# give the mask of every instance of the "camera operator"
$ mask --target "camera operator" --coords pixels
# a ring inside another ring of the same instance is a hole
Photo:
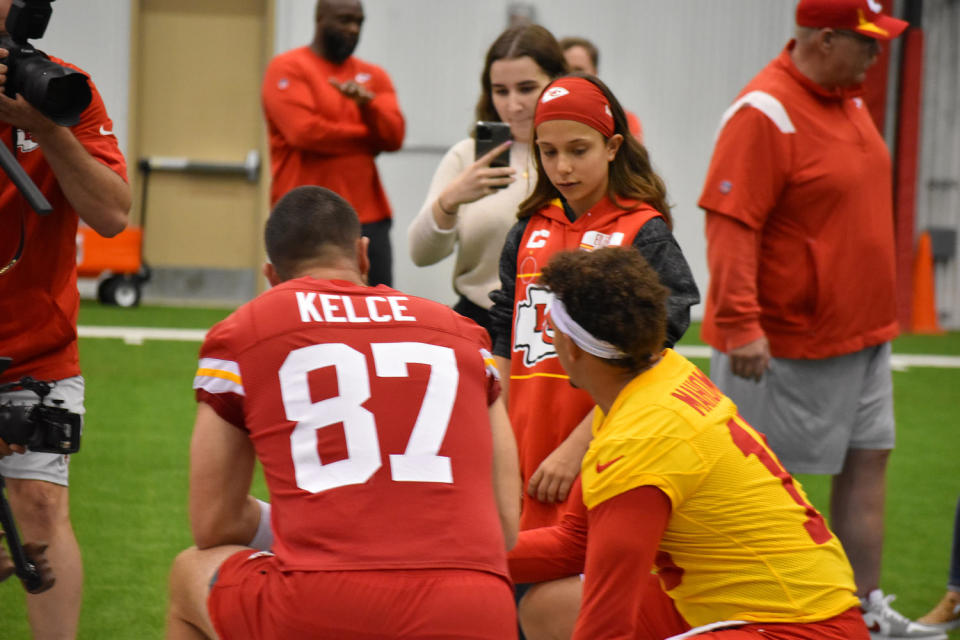
[[[103,236],[114,236],[126,227],[131,194],[126,176],[126,165],[101,98],[90,80],[93,99],[74,127],[57,126],[19,95],[14,100],[0,93],[0,141],[8,147],[54,208],[47,216],[36,215],[9,179],[0,179],[0,288],[0,355],[13,357],[13,365],[0,376],[0,384],[26,376],[57,382],[47,401],[61,400],[63,409],[83,414],[84,382],[79,369],[76,327],[79,299],[76,283],[76,236],[78,217]],[[48,543],[47,556],[57,576],[56,586],[42,595],[27,595],[27,609],[34,638],[75,638],[81,600],[83,574],[79,548],[68,517],[68,456],[29,451],[0,459],[0,474],[5,478],[9,500],[23,540]],[[0,401],[29,404],[38,402],[34,394],[17,390],[0,395]],[[0,91],[7,82],[7,49],[0,49]],[[0,31],[6,31],[6,19],[13,0],[0,0]],[[57,58],[51,61],[70,66]]]

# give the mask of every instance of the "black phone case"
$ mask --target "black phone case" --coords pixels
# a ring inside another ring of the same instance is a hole
[[[481,121],[476,123],[475,134],[475,160],[480,158],[491,150],[512,138],[509,125],[502,122],[491,122]],[[492,167],[510,167],[510,150],[509,148],[494,158],[490,165]]]

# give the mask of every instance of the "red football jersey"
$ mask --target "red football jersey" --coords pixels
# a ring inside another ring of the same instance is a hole
[[[486,331],[445,306],[382,286],[370,287],[306,277],[282,283],[244,306],[211,329],[201,350],[200,367],[194,384],[198,399],[211,405],[221,417],[248,432],[265,473],[272,506],[273,549],[285,570],[326,570],[454,567],[487,571],[506,576],[505,548],[492,486],[492,439],[487,407],[500,393]]]

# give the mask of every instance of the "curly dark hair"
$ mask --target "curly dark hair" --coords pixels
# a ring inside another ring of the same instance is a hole
[[[670,291],[661,284],[657,273],[637,251],[631,248],[608,247],[590,252],[578,250],[560,252],[554,255],[543,269],[539,281],[561,299],[571,318],[596,337],[611,343],[630,357],[607,362],[631,370],[645,369],[652,355],[660,353],[666,334],[666,302]]]
[[[299,266],[306,262],[314,262],[355,254],[357,241],[361,236],[361,225],[355,211],[347,201],[331,190],[317,186],[301,186],[290,191],[280,199],[274,207],[266,223],[264,233],[266,253],[280,277],[285,280],[295,277]]]

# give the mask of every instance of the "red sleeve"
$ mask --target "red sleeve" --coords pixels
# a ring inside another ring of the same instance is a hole
[[[200,350],[199,364],[193,383],[196,401],[206,403],[225,421],[246,432],[244,406],[244,393],[239,371],[239,367],[230,345],[231,326],[228,321],[234,316],[230,316],[227,320],[219,322],[209,330]]]
[[[730,216],[755,230],[761,228],[778,201],[788,178],[791,164],[793,134],[783,133],[761,110],[745,105],[726,122],[718,137],[699,202],[701,208]]]
[[[508,554],[509,567],[511,576],[515,583],[541,582],[579,574],[583,572],[587,538],[587,515],[583,501],[579,476],[571,488],[567,510],[557,525],[521,531],[516,545]]]
[[[335,104],[342,99],[335,87],[327,86],[328,80],[308,73],[288,57],[282,57],[271,62],[268,66],[262,87],[262,96],[264,111],[270,124],[277,129],[289,146],[334,155],[353,153],[369,153],[371,131],[368,124],[361,121],[330,117],[329,109],[321,110],[317,104],[317,95],[330,95],[330,104]]]
[[[486,398],[487,396],[487,406],[492,406],[500,396],[502,392],[502,387],[500,382],[498,376],[488,370],[487,381],[488,381]]]
[[[59,59],[51,57],[52,61],[75,70],[87,76],[92,96],[91,102],[81,115],[80,122],[69,129],[92,157],[111,169],[126,181],[128,181],[126,161],[120,150],[118,141],[113,131],[113,124],[107,113],[103,100],[93,81],[86,72],[76,66]]]
[[[396,93],[392,83],[385,71],[378,69],[374,75],[375,81],[371,87],[371,91],[376,95],[368,104],[361,108],[361,114],[369,128],[373,139],[372,144],[374,151],[395,151],[402,146],[405,133],[405,121],[399,106]]]
[[[242,406],[242,398],[231,394],[222,393],[218,394],[213,394],[208,392],[203,389],[195,389],[195,396],[197,403],[203,402],[209,405],[219,417],[233,426],[245,432],[248,431],[245,425]]]
[[[721,350],[725,352],[749,343],[760,338],[764,335],[760,322],[760,308],[757,298],[759,232],[728,216],[708,209],[706,217],[707,256],[710,279],[708,301],[719,336]]]
[[[502,392],[502,388],[497,368],[491,352],[491,341],[488,332],[473,321],[456,313],[452,313],[454,320],[454,329],[458,335],[465,336],[476,344],[482,363],[486,380],[486,392],[487,406],[493,405]]]
[[[651,486],[641,486],[603,502],[589,511],[587,517],[589,531],[587,544],[583,599],[573,638],[577,640],[600,638],[636,638],[643,589],[653,565],[658,546],[668,522],[671,508],[669,498],[660,490]]]

